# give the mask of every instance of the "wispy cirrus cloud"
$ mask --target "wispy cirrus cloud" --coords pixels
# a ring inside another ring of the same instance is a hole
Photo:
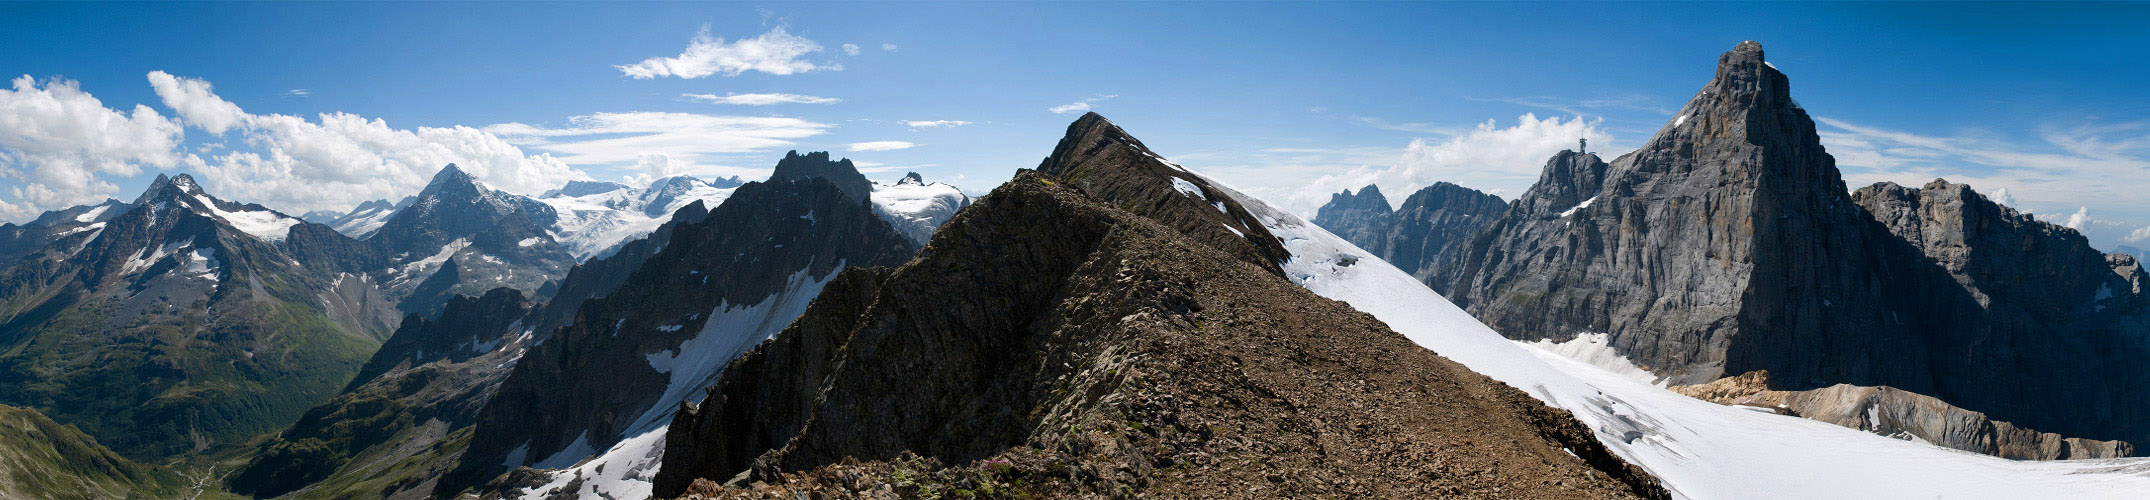
[[[646,152],[664,153],[673,159],[694,162],[716,154],[757,152],[792,146],[794,140],[823,134],[834,125],[787,117],[729,116],[668,112],[624,112],[620,113],[598,113],[569,118],[567,127],[546,127],[517,123],[509,123],[487,126],[483,130],[501,137],[515,145],[556,153],[565,161],[576,164],[613,165],[636,163]]]
[[[824,50],[820,44],[810,39],[790,34],[782,27],[777,27],[759,36],[727,42],[722,38],[711,35],[709,26],[705,24],[680,55],[673,57],[653,57],[637,63],[616,66],[624,75],[637,79],[672,77],[691,79],[714,75],[735,76],[751,71],[777,75],[787,75],[822,70],[842,70],[842,65],[819,63],[806,60],[806,56]]]
[[[2078,229],[2098,243],[2110,243],[2134,234],[2124,230],[2150,221],[2150,205],[2137,202],[2141,193],[2150,192],[2150,123],[2087,123],[2065,126],[2040,126],[2031,134],[2038,141],[2026,144],[1991,135],[1940,136],[1894,130],[1826,117],[1816,117],[1822,126],[1818,134],[1852,186],[1888,181],[1913,186],[1938,177],[1969,185],[1983,193],[2006,191],[2020,209],[2037,212],[2050,221]]]
[[[970,124],[974,122],[955,120],[930,120],[926,121],[901,121],[900,123],[908,127],[919,128],[931,128],[944,127],[949,128],[958,127]]]
[[[699,102],[754,106],[763,106],[779,104],[830,104],[842,102],[841,98],[824,97],[783,93],[751,93],[743,94],[729,93],[723,96],[708,94],[690,94],[682,94],[683,98]]]
[[[1564,99],[1550,96],[1518,97],[1468,98],[1477,101],[1502,102],[1527,107],[1558,111],[1567,114],[1580,116],[1599,117],[1602,110],[1617,110],[1641,112],[1665,116],[1670,116],[1677,112],[1676,108],[1666,106],[1647,96],[1634,95],[1618,97],[1606,97],[1587,99]]]
[[[885,151],[907,149],[918,146],[914,143],[903,141],[872,141],[868,142],[851,143],[848,146],[849,151],[857,152],[862,151]]]

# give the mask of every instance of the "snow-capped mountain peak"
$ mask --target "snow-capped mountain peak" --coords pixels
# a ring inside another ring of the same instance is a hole
[[[873,182],[871,198],[876,211],[916,244],[923,246],[939,226],[973,200],[954,186],[940,182],[926,183],[917,172],[909,172],[901,179],[892,184]]]
[[[707,206],[716,206],[729,197],[733,190],[742,184],[736,177],[706,181],[685,174],[652,180],[648,186],[636,187],[618,183],[578,181],[560,189],[551,191],[536,200],[551,207],[559,216],[549,231],[579,262],[608,254],[622,244],[649,234],[665,223],[682,207],[699,200]]]

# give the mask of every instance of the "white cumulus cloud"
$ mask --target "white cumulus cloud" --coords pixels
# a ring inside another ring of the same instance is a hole
[[[881,43],[881,49],[885,51],[894,51],[898,50],[898,45],[891,43]]]
[[[589,176],[546,154],[528,154],[497,136],[468,126],[396,128],[381,120],[343,112],[322,113],[312,118],[280,114],[250,114],[213,93],[208,82],[156,72],[149,73],[149,80],[162,99],[192,125],[215,133],[217,126],[240,131],[249,151],[232,151],[206,159],[190,156],[185,163],[220,197],[259,203],[294,213],[325,209],[343,210],[364,200],[402,197],[417,191],[446,164],[454,163],[474,177],[497,188],[529,195]]]
[[[107,108],[99,99],[81,90],[75,81],[55,79],[41,83],[27,75],[12,80],[12,89],[0,89],[0,179],[11,181],[3,194],[14,201],[0,200],[0,220],[24,220],[41,211],[94,201],[117,194],[118,187],[104,176],[132,176],[141,172],[142,165],[168,169],[182,161],[176,151],[184,136],[183,126],[147,106],[137,105],[126,111]]]
[[[815,41],[790,34],[780,27],[758,36],[729,42],[711,35],[706,24],[681,54],[675,57],[655,57],[633,64],[615,66],[624,74],[635,79],[648,79],[668,76],[692,79],[713,75],[736,76],[751,70],[776,75],[787,75],[825,69],[840,70],[840,66],[818,64],[802,59],[807,55],[822,51],[823,47]]]
[[[823,97],[783,93],[758,93],[736,94],[729,93],[721,96],[708,94],[682,94],[683,98],[706,103],[758,106],[781,104],[831,104],[841,102],[840,98]]]
[[[856,44],[846,43],[841,46],[843,51],[848,55],[859,55],[861,52],[861,47]]]
[[[245,119],[245,113],[236,105],[217,96],[208,82],[198,79],[176,77],[160,70],[150,72],[147,77],[155,92],[167,107],[172,108],[180,118],[212,134],[221,135]],[[296,94],[305,95],[302,89]]]
[[[2135,243],[2142,242],[2146,240],[2150,240],[2150,226],[2145,226],[2132,231],[2122,238],[2125,242]]]
[[[2086,225],[2093,221],[2089,215],[2087,207],[2082,207],[2077,211],[2069,216],[2062,225],[2069,228],[2079,230],[2085,229]]]
[[[862,142],[849,144],[848,149],[853,152],[864,151],[885,151],[907,149],[917,146],[913,143],[904,141],[873,141],[871,142]]]

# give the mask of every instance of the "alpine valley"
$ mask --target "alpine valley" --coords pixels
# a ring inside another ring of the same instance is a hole
[[[518,187],[475,162],[431,162],[395,196],[298,216],[211,192],[246,193],[217,170],[160,173],[137,198],[60,208],[0,231],[0,499],[601,499],[1470,498],[1474,499],[2013,498],[2125,499],[2150,496],[2150,369],[2150,281],[2139,250],[2100,252],[2081,231],[2027,214],[1972,186],[1948,181],[1851,187],[1782,73],[1751,40],[1721,54],[1702,88],[1635,150],[1608,160],[1577,148],[1547,157],[1535,184],[1511,200],[1448,181],[1422,186],[1395,204],[1376,186],[1336,193],[1307,220],[1205,173],[1202,152],[1168,158],[1090,107],[1111,94],[1052,109],[1076,117],[1060,135],[1021,139],[1043,159],[1005,167],[1005,182],[972,192],[893,166],[789,148],[782,115],[715,125],[768,131],[767,142],[726,151],[768,168],[766,178],[643,175]],[[774,52],[824,48],[783,31],[725,42],[704,29],[687,54],[625,67],[630,77],[842,69],[761,61]],[[558,130],[512,123],[483,131],[535,142],[587,135],[610,141],[677,139],[616,124],[657,116],[591,115]],[[841,99],[785,94],[687,95],[727,105],[831,104]],[[911,149],[914,143],[850,143],[854,156]],[[273,128],[270,115],[245,115],[230,127]],[[911,129],[991,124],[914,120]]]

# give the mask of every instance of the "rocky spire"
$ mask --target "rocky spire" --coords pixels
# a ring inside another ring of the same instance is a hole
[[[175,176],[158,175],[144,192],[133,203],[138,205],[161,199],[169,199],[184,196],[204,194],[203,190],[190,175],[182,173]]]
[[[848,158],[833,161],[830,153],[825,151],[808,153],[803,155],[794,150],[789,152],[776,166],[770,181],[799,180],[814,178],[823,178],[833,183],[848,196],[863,203],[869,201],[872,188],[872,183],[862,175]]]
[[[1596,155],[1563,150],[1550,159],[1542,169],[1540,180],[1514,202],[1517,209],[1537,214],[1557,214],[1578,206],[1583,202],[1596,197],[1602,189],[1609,166]]]

